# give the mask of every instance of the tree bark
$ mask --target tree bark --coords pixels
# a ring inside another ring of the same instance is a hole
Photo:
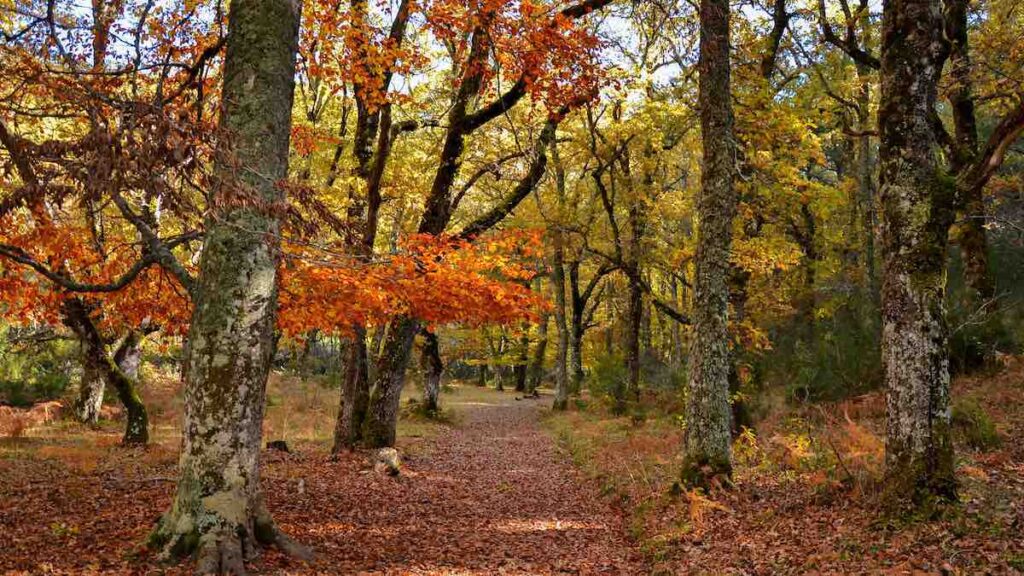
[[[215,160],[212,216],[208,218],[190,330],[182,448],[179,463],[180,475],[174,500],[151,536],[151,545],[162,547],[164,556],[195,554],[197,574],[244,574],[244,560],[253,555],[258,544],[275,544],[286,552],[308,559],[309,552],[278,531],[265,505],[259,486],[259,461],[266,383],[274,349],[274,324],[277,301],[277,263],[281,228],[276,209],[285,199],[277,184],[287,173],[297,40],[301,9],[300,3],[287,0],[234,0],[230,7],[220,123],[223,134]]]
[[[423,330],[424,342],[422,349],[422,365],[424,369],[424,410],[429,415],[436,415],[439,409],[439,397],[444,367],[440,352],[438,338],[434,332]]]
[[[336,423],[332,454],[337,454],[344,450],[354,448],[362,439],[363,427],[368,408],[369,398],[369,364],[365,328],[356,325],[353,337],[347,342],[340,400],[339,413]]]
[[[567,370],[567,356],[569,345],[569,328],[566,321],[566,297],[564,263],[564,256],[561,231],[557,230],[555,234],[555,243],[551,274],[552,286],[555,298],[554,312],[557,331],[557,350],[555,368],[555,397],[552,408],[559,411],[566,410],[568,406],[569,386]]]
[[[529,344],[530,340],[528,331],[529,325],[527,322],[523,327],[523,333],[520,337],[519,341],[517,362],[514,366],[513,370],[515,385],[514,389],[518,392],[525,392],[527,384],[528,367],[529,357]]]
[[[529,371],[529,375],[526,392],[531,395],[539,388],[544,376],[544,365],[548,341],[548,334],[549,314],[545,313],[541,316],[538,331],[538,340],[533,352],[533,357],[530,364]]]
[[[920,503],[933,497],[955,497],[954,461],[950,430],[947,330],[943,307],[948,231],[954,216],[955,181],[945,173],[939,163],[939,145],[932,119],[935,109],[938,83],[946,56],[941,0],[890,0],[884,3],[880,103],[878,117],[880,136],[883,280],[882,293],[882,356],[887,394],[886,472],[888,493],[900,501]]]
[[[136,445],[146,445],[148,441],[148,413],[138,393],[136,380],[138,361],[134,362],[134,371],[131,362],[125,362],[131,353],[138,355],[137,348],[141,337],[138,332],[132,331],[125,337],[113,358],[107,353],[107,346],[89,314],[89,310],[84,302],[78,298],[69,298],[62,303],[63,320],[75,333],[83,347],[83,356],[86,368],[114,387],[126,413],[126,427],[122,442],[125,446]],[[119,365],[123,365],[130,370],[131,374],[125,372]]]
[[[98,424],[104,394],[105,382],[100,372],[86,357],[86,353],[83,345],[82,358],[82,373],[79,386],[79,395],[74,406],[74,413],[79,422],[90,425]]]
[[[694,322],[682,479],[688,485],[707,486],[714,477],[731,477],[731,452],[729,392],[730,360],[727,325],[729,291],[727,282],[732,235],[732,224],[738,200],[733,184],[736,154],[730,84],[729,39],[729,4],[727,0],[701,0],[700,15],[699,95],[703,153],[701,191],[698,203],[699,230],[694,288]]]
[[[399,317],[394,320],[387,335],[379,361],[375,383],[370,393],[369,406],[363,430],[363,441],[366,446],[372,448],[394,447],[396,437],[397,421],[401,392],[404,382],[406,369],[410,358],[415,336],[419,329],[419,322],[409,317]]]

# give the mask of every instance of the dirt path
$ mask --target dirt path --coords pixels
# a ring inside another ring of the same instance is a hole
[[[276,465],[270,474],[277,493],[272,496],[276,517],[289,532],[317,549],[321,558],[315,570],[332,573],[437,574],[646,574],[638,552],[628,538],[621,516],[600,499],[596,489],[580,479],[575,470],[557,453],[551,438],[539,428],[538,419],[541,409],[537,401],[515,401],[512,394],[493,394],[493,400],[463,407],[460,425],[426,442],[424,453],[408,462],[401,477],[396,480],[352,469],[365,466],[361,458],[342,463],[348,473],[332,476],[323,463],[312,463],[304,481],[305,495],[295,493],[296,477],[280,478]]]
[[[537,422],[548,401],[515,401],[514,394],[467,388],[441,398],[459,413],[459,423],[422,439],[402,438],[399,445],[412,455],[398,478],[385,477],[368,470],[366,454],[354,454],[330,462],[322,445],[300,445],[295,453],[264,452],[263,486],[270,508],[284,531],[315,549],[319,559],[311,566],[295,564],[271,549],[249,565],[253,574],[520,575],[577,574],[639,575],[648,573],[627,533],[623,518],[600,498],[595,486],[582,480]],[[27,439],[5,446],[0,463],[0,574],[188,574],[191,565],[161,566],[140,544],[173,496],[177,443],[172,437],[145,450],[128,451],[114,446],[118,433],[103,435],[81,430],[60,439]],[[416,424],[406,429],[414,432],[425,427]]]

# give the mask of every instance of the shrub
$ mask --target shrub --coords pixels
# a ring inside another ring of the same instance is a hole
[[[597,358],[593,369],[592,376],[588,381],[588,388],[593,398],[606,405],[613,407],[617,404],[621,405],[626,394],[628,379],[628,374],[624,359],[620,354],[607,354]]]
[[[969,399],[961,399],[953,402],[952,413],[952,422],[954,429],[961,438],[965,444],[976,450],[987,450],[999,446],[1001,439],[992,420],[985,410],[976,401]]]

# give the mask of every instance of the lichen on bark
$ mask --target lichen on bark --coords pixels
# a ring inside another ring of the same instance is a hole
[[[300,6],[288,0],[236,0],[230,4],[228,42],[225,56],[220,141],[214,167],[213,205],[208,219],[188,340],[183,436],[176,496],[149,540],[167,557],[196,553],[196,572],[203,574],[244,574],[244,561],[255,553],[258,544],[275,544],[286,552],[308,559],[309,553],[275,528],[259,488],[259,461],[266,382],[274,347],[273,327],[277,303],[277,263],[280,226],[275,208],[285,199],[277,181],[286,177]]]
[[[702,0],[700,14],[699,94],[703,152],[700,195],[698,201],[699,226],[694,287],[693,338],[691,346],[686,425],[682,479],[686,484],[706,487],[718,477],[731,478],[731,449],[729,387],[731,360],[728,347],[728,277],[733,218],[736,212],[738,198],[733,184],[736,156],[730,84],[729,41],[729,3],[725,0]]]
[[[943,305],[948,232],[954,218],[956,182],[941,167],[938,141],[933,122],[939,81],[948,47],[944,38],[941,0],[909,0],[899,3],[885,3],[883,15],[883,42],[879,115],[881,180],[881,248],[883,259],[882,312],[882,361],[887,394],[886,493],[894,503],[920,504],[938,498],[955,498],[956,488],[950,426],[947,330]]]

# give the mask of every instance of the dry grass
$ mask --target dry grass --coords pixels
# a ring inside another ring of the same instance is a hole
[[[781,573],[805,572],[846,573],[919,571],[964,574],[985,570],[1001,574],[1024,570],[1024,542],[1018,537],[1024,514],[1024,450],[1018,442],[1003,442],[1001,447],[978,450],[957,435],[961,504],[946,511],[942,519],[886,517],[877,505],[884,467],[884,394],[874,393],[831,405],[776,406],[756,428],[741,435],[734,444],[736,489],[708,494],[677,489],[683,426],[679,419],[649,406],[643,426],[599,410],[575,411],[550,416],[545,423],[576,463],[631,515],[633,531],[652,561],[665,573]],[[961,378],[954,385],[954,400],[979,405],[1003,439],[1024,435],[1024,360],[1013,359],[1000,374]]]

